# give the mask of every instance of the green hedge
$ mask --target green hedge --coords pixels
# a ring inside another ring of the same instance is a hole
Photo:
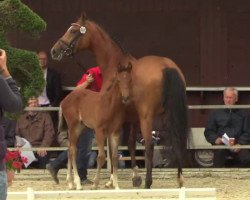
[[[5,49],[7,53],[8,61],[8,66],[11,74],[17,82],[21,89],[21,93],[23,98],[25,102],[31,96],[36,96],[40,94],[45,84],[42,71],[38,61],[36,53],[29,51],[12,47],[10,45],[6,38],[8,32],[14,29],[18,31],[26,34],[33,37],[38,38],[41,33],[46,30],[46,25],[45,21],[24,4],[19,0],[0,0],[0,48]]]

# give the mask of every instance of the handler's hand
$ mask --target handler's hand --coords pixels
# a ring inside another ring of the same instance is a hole
[[[7,58],[5,50],[1,49],[0,50],[0,74],[1,74],[5,77],[6,77],[10,76],[7,66]]]
[[[92,83],[94,80],[94,78],[92,74],[88,74],[86,78],[86,80],[88,83]]]

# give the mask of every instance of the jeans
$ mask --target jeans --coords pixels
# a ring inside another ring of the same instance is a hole
[[[90,154],[92,146],[92,140],[94,136],[94,134],[93,130],[89,128],[85,128],[81,134],[78,140],[77,149],[78,147],[77,159],[77,163],[78,173],[81,180],[83,180],[87,179],[87,171],[89,159]],[[59,154],[59,155],[56,159],[51,162],[51,166],[55,169],[61,169],[66,167],[67,166],[68,158],[68,151],[63,151],[63,152]]]
[[[7,176],[6,171],[0,171],[0,200],[6,200],[7,198]]]
[[[94,168],[96,164],[97,156],[97,155],[96,151],[91,151],[89,156],[88,167],[89,168]]]

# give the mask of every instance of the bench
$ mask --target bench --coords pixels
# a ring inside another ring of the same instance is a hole
[[[187,146],[188,149],[193,150],[194,150],[194,158],[198,165],[202,167],[209,167],[213,166],[213,150],[218,149],[228,149],[232,148],[230,146],[222,145],[212,145],[206,141],[204,134],[204,132],[205,128],[201,127],[197,127],[199,128],[192,128],[190,133],[188,137]],[[250,145],[242,145],[238,146],[233,147],[235,148],[246,149],[250,149]],[[229,155],[228,159],[232,159]]]

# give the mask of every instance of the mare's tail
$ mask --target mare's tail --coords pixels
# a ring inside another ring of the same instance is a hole
[[[182,173],[182,169],[183,161],[186,157],[187,147],[187,138],[189,129],[188,116],[188,109],[187,104],[185,84],[177,70],[172,68],[167,68],[163,70],[163,89],[162,102],[165,109],[166,122],[167,126],[167,136],[165,136],[170,138],[163,138],[166,140],[170,139],[174,153],[175,153],[178,165],[178,179]]]
[[[59,114],[58,119],[59,119],[58,126],[58,132],[67,131],[68,129],[67,124],[63,115],[61,105],[59,108],[58,116]]]

